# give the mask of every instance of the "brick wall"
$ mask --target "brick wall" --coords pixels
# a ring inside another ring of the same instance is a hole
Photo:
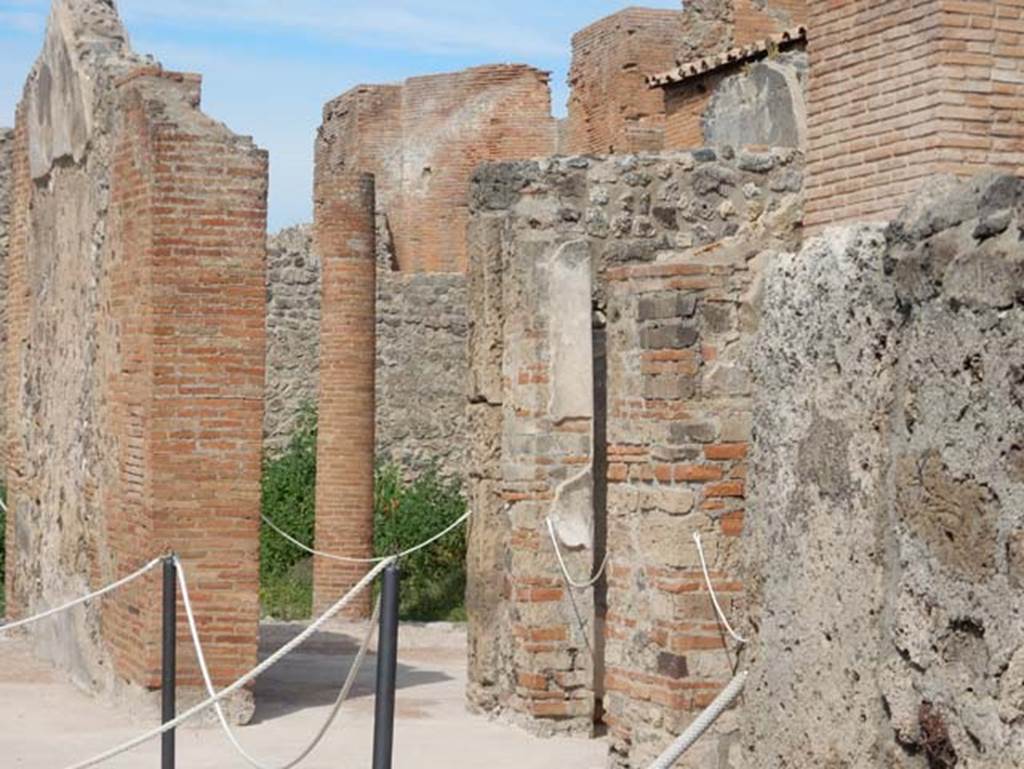
[[[8,467],[8,594],[13,615],[60,603],[126,574],[163,551],[177,550],[189,572],[214,678],[222,686],[256,663],[258,608],[258,520],[264,341],[264,271],[267,176],[267,154],[199,112],[199,77],[161,72],[132,53],[111,5],[57,3],[40,60],[29,77],[18,113],[9,293],[11,305],[7,351]],[[159,685],[159,589],[154,575],[96,606],[62,615],[32,630],[38,651],[66,669],[83,688],[122,691],[124,682],[151,689]],[[196,688],[200,682],[181,626],[181,685]],[[239,720],[251,715],[251,697],[241,694],[235,704]]]
[[[320,348],[319,422],[317,464],[315,542],[317,549],[357,558],[372,556],[375,403],[375,228],[373,176],[334,169],[324,162],[322,145],[318,144],[317,166],[314,184],[314,248],[320,256],[323,270]],[[338,600],[367,571],[364,566],[314,558],[314,614]],[[346,610],[348,617],[368,614],[371,596],[366,591]]]
[[[571,90],[568,107],[567,152],[573,154],[603,154],[659,150],[663,145],[664,103],[661,91],[648,89],[643,78],[673,67],[679,42],[681,12],[641,8],[629,8],[592,24],[574,35],[572,40],[573,54],[569,78]]]
[[[840,4],[823,0],[811,0],[810,13],[809,154],[808,158],[807,221],[812,229],[841,221],[890,218],[930,174],[947,173],[963,176],[991,168],[1017,173],[1024,164],[1024,127],[1020,115],[1024,10],[1015,2],[959,2],[936,0],[909,5],[888,0],[861,0]]]
[[[138,554],[173,548],[182,558],[195,586],[195,603],[207,641],[207,656],[219,685],[225,685],[252,667],[256,660],[258,608],[258,524],[265,339],[264,298],[267,155],[186,106],[199,91],[196,77],[144,72],[120,85],[121,125],[116,146],[112,184],[113,276],[110,288],[113,325],[120,331],[121,369],[111,372],[112,430],[121,438],[120,477],[109,496],[108,541],[113,552]],[[150,687],[159,686],[158,613],[149,596],[117,602],[109,617],[119,666]],[[185,686],[201,685],[196,669],[186,668],[179,680]],[[138,638],[147,639],[147,654],[139,655]],[[132,631],[133,622],[143,623],[138,637]]]
[[[727,651],[699,578],[691,532],[703,532],[713,574],[732,612],[743,617],[737,540],[745,512],[745,458],[750,437],[749,341],[757,323],[756,304],[761,266],[772,249],[794,245],[800,238],[801,161],[793,150],[721,156],[707,148],[696,152],[605,159],[567,158],[536,163],[494,164],[481,168],[474,188],[470,288],[471,445],[470,497],[479,514],[470,534],[470,699],[479,709],[508,713],[537,731],[590,730],[601,719],[611,730],[612,766],[645,767],[719,690],[732,673]],[[591,591],[569,592],[563,582],[545,526],[548,515],[555,519],[576,580],[588,575],[609,554],[608,578]],[[735,743],[737,720],[727,716],[710,739],[691,755],[692,765],[721,766]],[[555,410],[567,387],[578,396],[593,386],[592,413],[565,420]],[[581,287],[591,293],[592,327],[571,318],[572,296]],[[590,359],[563,368],[567,345]],[[574,261],[587,265],[575,273],[566,270]],[[579,632],[577,610],[590,635]]]
[[[465,237],[468,181],[473,169],[483,161],[547,156],[555,151],[556,127],[551,115],[548,74],[524,65],[490,65],[452,73],[412,78],[397,86],[359,86],[325,105],[319,142],[323,150],[319,163],[375,174],[379,210],[386,218],[386,229],[399,270],[418,272],[465,272],[467,262]]]

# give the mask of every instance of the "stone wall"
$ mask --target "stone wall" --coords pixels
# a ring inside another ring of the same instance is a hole
[[[319,382],[320,310],[321,306],[321,266],[319,257],[312,247],[312,225],[300,225],[284,229],[268,238],[267,301],[266,319],[267,339],[265,410],[263,432],[264,454],[268,456],[279,454],[287,445],[296,427],[303,408],[316,405]]]
[[[377,400],[376,439],[378,457],[396,462],[407,471],[418,472],[435,463],[444,473],[460,477],[465,477],[466,437],[465,407],[467,374],[467,306],[466,277],[460,274],[434,273],[407,273],[378,269],[377,296],[377,358],[376,381]]]
[[[570,92],[567,127],[567,153],[572,154],[603,154],[656,151],[662,148],[665,112],[663,94],[645,87],[645,77],[673,67],[681,29],[681,11],[629,8],[594,23],[574,35],[572,41],[572,62],[569,76]]]
[[[766,277],[762,325],[755,351],[756,382],[754,492],[758,513],[748,524],[747,546],[753,627],[758,627],[744,709],[744,742],[750,766],[1006,767],[1024,762],[1024,634],[1018,601],[1024,582],[1024,447],[1024,391],[1022,369],[1024,251],[1020,243],[1024,182],[1004,175],[961,184],[942,178],[927,181],[928,194],[915,198],[891,224],[828,229],[797,254],[777,257]]]
[[[133,53],[111,3],[67,0],[54,3],[42,53],[28,79],[17,115],[9,266],[7,372],[8,455],[7,590],[12,616],[55,605],[126,574],[160,553],[177,550],[196,585],[195,598],[216,683],[223,686],[256,663],[258,611],[258,516],[264,349],[264,291],[267,155],[199,112],[199,76],[167,73]],[[32,630],[40,652],[62,665],[86,688],[108,688],[126,681],[151,689],[159,685],[159,592],[153,575],[96,606],[62,615]],[[186,688],[201,683],[183,636],[179,684]]]
[[[745,459],[750,433],[750,391],[746,365],[756,318],[753,307],[765,251],[795,245],[800,235],[800,162],[794,150],[739,154],[703,149],[690,153],[487,165],[477,175],[472,197],[470,300],[470,499],[477,512],[470,534],[470,699],[478,708],[508,713],[538,731],[589,731],[602,719],[611,729],[614,766],[644,766],[717,692],[732,672],[728,654],[701,585],[691,532],[703,532],[714,576],[730,609],[742,606],[737,539],[744,521]],[[590,591],[567,590],[546,529],[549,516],[575,579],[590,575],[609,556],[607,578]],[[731,754],[725,741],[711,739],[692,758],[702,765]],[[726,718],[718,733],[734,733],[737,723]]]
[[[671,149],[726,145],[736,147],[750,145],[805,148],[807,143],[807,121],[805,97],[807,74],[807,56],[804,50],[791,50],[762,59],[726,66],[664,87],[666,111],[665,147]]]
[[[466,436],[465,417],[467,306],[465,275],[447,273],[408,273],[391,270],[389,252],[378,243],[376,326],[376,456],[399,464],[413,474],[435,464],[446,474],[465,477]],[[312,225],[302,225],[283,230],[268,239],[266,412],[264,420],[264,454],[272,457],[287,446],[303,407],[317,404],[320,376],[321,261],[312,244]],[[378,226],[378,238],[384,237]]]
[[[548,74],[524,65],[488,65],[451,73],[411,78],[398,85],[357,86],[326,105],[318,142],[322,150],[318,164],[375,174],[379,211],[386,219],[385,233],[392,244],[396,269],[414,272],[466,272],[467,183],[475,167],[484,161],[548,156],[555,151],[557,129],[551,114]]]
[[[908,5],[900,0],[859,0],[837,3],[826,0],[809,1],[810,67],[808,111],[810,147],[808,156],[807,221],[811,229],[842,222],[890,219],[926,179],[939,172],[969,177],[989,168],[1016,174],[1024,164],[1024,120],[1020,109],[1024,64],[1024,10],[1016,0],[965,3],[935,0]]]
[[[0,351],[5,350],[7,343],[7,269],[9,244],[12,189],[13,182],[12,173],[14,134],[12,129],[0,128]],[[7,428],[6,417],[7,412],[2,398],[0,398],[0,436],[6,435]],[[0,471],[5,473],[7,452],[6,441],[0,439]],[[6,366],[1,366],[0,371],[0,393],[6,392]]]

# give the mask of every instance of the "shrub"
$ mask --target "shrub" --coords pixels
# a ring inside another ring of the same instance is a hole
[[[404,481],[399,467],[393,464],[379,464],[375,476],[374,549],[379,556],[395,554],[421,543],[453,524],[467,509],[459,480],[443,476],[436,467],[431,467],[410,482]],[[402,563],[400,617],[406,620],[460,620],[465,618],[464,599],[466,580],[465,556],[466,552],[465,527],[459,527],[427,548],[405,558]]]
[[[410,548],[448,527],[464,514],[467,506],[458,480],[444,476],[434,466],[408,482],[397,465],[378,463],[375,473],[374,551],[377,556],[390,555]],[[307,406],[284,453],[264,463],[262,482],[262,511],[275,525],[310,547],[314,541],[317,423],[315,408]],[[465,530],[462,526],[429,547],[403,560],[400,606],[402,620],[464,620],[465,566]],[[312,610],[312,569],[308,554],[266,526],[260,526],[260,586],[262,614],[285,620],[308,618]]]
[[[315,506],[317,424],[315,408],[306,405],[295,431],[284,453],[265,462],[261,482],[261,505],[263,514],[277,526],[308,546],[313,543]],[[309,558],[308,554],[262,524],[260,535],[260,566],[261,606],[264,614],[282,619],[295,619],[310,616],[312,607],[311,569],[301,569],[301,564]]]

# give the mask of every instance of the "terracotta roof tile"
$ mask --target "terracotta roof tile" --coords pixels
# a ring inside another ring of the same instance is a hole
[[[745,46],[735,47],[714,56],[705,57],[681,64],[670,71],[646,77],[648,87],[657,88],[682,82],[703,75],[732,64],[745,62],[764,55],[773,47],[782,48],[807,40],[807,29],[803,26],[798,26],[775,34]]]

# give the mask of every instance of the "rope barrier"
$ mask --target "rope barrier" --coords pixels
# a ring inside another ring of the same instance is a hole
[[[734,702],[741,692],[747,680],[748,673],[744,671],[735,676],[731,682],[716,698],[691,724],[678,739],[651,764],[647,769],[670,769],[695,742],[702,736],[730,705]]]
[[[235,732],[225,715],[219,700],[213,703],[220,724],[228,740],[243,759],[256,769],[293,769],[312,753],[321,742],[332,725],[349,695],[364,661],[379,618],[380,600],[378,599],[366,633],[339,693],[324,723],[315,735],[311,743],[293,760],[280,766],[267,765],[254,758],[241,744]],[[189,629],[199,666],[207,692],[212,699],[217,695],[208,667],[198,632],[183,565],[175,555],[177,576]]]
[[[561,570],[566,582],[572,587],[579,590],[588,589],[594,586],[602,577],[607,567],[610,554],[606,551],[603,561],[596,574],[592,578],[587,581],[575,581],[570,575],[559,545],[553,523],[550,517],[546,517],[546,521],[548,533],[554,549]]]
[[[463,516],[442,531],[423,542],[396,555],[370,558],[361,558],[342,556],[317,550],[303,543],[274,524],[265,514],[261,514],[261,518],[266,525],[289,542],[310,554],[332,560],[349,563],[366,564],[376,564],[392,559],[403,559],[427,547],[456,529],[468,520],[473,512],[468,510]]]
[[[48,610],[28,618],[5,624],[0,626],[0,634],[6,633],[21,627],[40,621],[49,617],[69,610],[77,606],[101,597],[122,587],[143,576],[150,571],[159,566],[163,559],[157,558],[133,573],[121,579],[116,581],[101,589],[57,607]]]
[[[737,633],[732,627],[725,615],[718,600],[713,586],[710,577],[699,532],[693,532],[693,538],[696,544],[704,578],[713,604],[717,614],[724,627],[732,638],[741,644],[747,644],[748,640]]]
[[[372,582],[396,558],[392,557],[378,564],[347,593],[291,641],[243,676],[217,694],[193,706],[172,720],[126,742],[89,759],[66,767],[66,769],[87,769],[128,751],[166,732],[176,728],[213,705],[229,697],[282,659],[303,643],[328,621],[341,611],[358,595],[369,586]]]

